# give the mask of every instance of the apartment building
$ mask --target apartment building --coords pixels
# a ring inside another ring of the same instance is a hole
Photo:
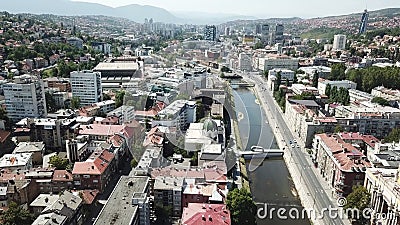
[[[182,216],[182,195],[184,179],[183,177],[174,177],[164,176],[160,176],[155,178],[154,185],[154,203],[164,206],[172,206],[172,216]]]
[[[157,126],[175,127],[182,130],[186,130],[189,124],[196,121],[196,102],[192,101],[184,100],[177,100],[172,103],[158,113],[159,119],[152,121],[152,127]]]
[[[351,143],[347,143],[342,140],[340,135],[323,133],[315,135],[313,146],[315,151],[314,162],[318,167],[321,174],[324,179],[329,185],[337,196],[346,196],[352,191],[352,187],[356,185],[362,185],[364,181],[366,168],[371,167],[371,165],[368,161],[366,156],[361,151],[354,147]]]
[[[261,71],[268,71],[272,69],[284,69],[297,70],[299,66],[299,59],[297,58],[292,58],[287,56],[281,55],[269,55],[267,56],[259,59],[258,69]]]
[[[80,101],[80,106],[85,106],[93,104],[102,101],[102,94],[101,77],[101,73],[85,70],[83,71],[77,71],[71,72],[70,76],[71,88],[73,97],[78,97]]]
[[[13,121],[16,122],[24,118],[43,118],[47,116],[46,99],[45,101],[44,82],[35,76],[31,75],[22,75],[20,76],[14,77],[14,81],[11,83],[4,84],[3,89],[4,89],[4,93],[6,109],[8,117]]]

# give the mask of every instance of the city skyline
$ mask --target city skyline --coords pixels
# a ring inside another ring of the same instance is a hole
[[[329,16],[363,12],[363,10],[367,7],[369,11],[387,8],[399,8],[400,4],[396,0],[374,1],[364,1],[366,0],[351,1],[339,0],[327,7],[326,5],[321,4],[321,1],[313,0],[304,1],[284,0],[277,2],[266,2],[261,0],[241,1],[236,1],[234,5],[230,0],[221,0],[217,1],[205,0],[198,2],[178,0],[168,0],[170,1],[154,0],[151,1],[145,0],[71,0],[75,1],[97,3],[113,7],[125,6],[131,4],[148,5],[163,8],[171,12],[199,12],[225,14],[230,14],[252,16],[260,18],[277,17],[300,17],[305,18]],[[281,7],[285,5],[285,9]]]

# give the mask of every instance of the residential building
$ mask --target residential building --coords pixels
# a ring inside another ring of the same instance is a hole
[[[356,89],[357,85],[356,83],[348,80],[335,81],[325,80],[321,82],[318,82],[318,90],[321,95],[325,95],[326,94],[325,91],[328,84],[331,86],[331,90],[334,86],[335,87],[339,90],[340,88],[344,88],[348,90],[351,89]]]
[[[54,193],[59,193],[65,190],[71,190],[74,188],[73,183],[73,178],[72,173],[66,170],[57,170],[54,168],[36,168],[25,172],[25,179],[30,179],[36,183],[38,193],[48,194],[51,193],[56,194]]]
[[[24,118],[43,118],[47,116],[46,100],[45,99],[44,85],[43,81],[32,75],[23,75],[21,76],[14,77],[14,82],[10,83],[4,84],[4,92],[5,102],[7,114],[10,119],[15,122],[20,120]]]
[[[120,107],[108,113],[107,112],[107,116],[115,116],[119,118],[119,124],[124,124],[122,123],[134,120],[135,116],[135,108],[132,106],[126,106],[124,105]]]
[[[166,163],[165,161],[167,161],[163,156],[162,152],[162,148],[151,145],[149,146],[147,146],[147,147],[134,170],[134,174],[138,176],[148,176],[153,168],[158,168]]]
[[[364,154],[351,144],[343,141],[339,135],[335,134],[328,134],[324,133],[315,135],[313,146],[316,152],[313,160],[318,167],[321,174],[324,179],[334,191],[333,192],[338,196],[346,196],[351,193],[353,186],[362,185],[364,181],[366,168],[371,167],[371,165]]]
[[[31,211],[32,211],[34,215],[40,215],[46,207],[53,204],[57,201],[59,200],[60,196],[57,194],[40,194],[33,202],[29,204],[29,207]]]
[[[173,177],[169,176],[165,177],[164,176],[160,176],[155,178],[154,187],[154,203],[159,204],[165,206],[172,206],[172,216],[182,216],[182,195],[184,178],[180,177]]]
[[[182,130],[186,130],[188,125],[196,121],[196,102],[192,101],[184,100],[176,100],[158,113],[159,119],[152,121],[152,126],[158,126],[175,127]]]
[[[364,185],[367,189],[371,196],[370,209],[372,209],[371,216],[371,224],[398,224],[400,220],[398,212],[400,211],[400,206],[399,202],[400,196],[400,190],[399,169],[372,168],[368,168],[366,172],[366,176]],[[380,214],[381,216],[377,215]]]
[[[83,106],[90,105],[102,101],[101,73],[85,70],[83,71],[77,71],[71,72],[70,76],[71,88],[73,97],[78,97],[80,101],[80,105]]]
[[[6,154],[2,157],[0,159],[0,169],[8,169],[13,171],[22,170],[28,170],[32,168],[32,158],[33,154],[31,153],[19,153],[17,154]]]
[[[4,154],[11,153],[13,150],[15,146],[15,145],[11,138],[11,132],[3,130],[0,127],[0,156],[2,156]]]
[[[345,35],[337,34],[339,35],[334,35],[333,48],[333,50],[345,50],[346,48],[346,35]]]
[[[15,149],[14,148],[13,154],[24,153],[32,153],[32,161],[33,165],[42,165],[43,161],[43,157],[45,152],[45,146],[43,142],[20,142]]]
[[[379,86],[372,89],[371,94],[374,97],[380,97],[385,99],[388,101],[396,101],[396,102],[400,101],[400,90],[394,90],[386,88],[382,86]]]
[[[318,96],[319,94],[319,92],[317,88],[311,86],[307,86],[303,84],[299,84],[297,83],[295,84],[291,84],[293,85],[289,88],[293,91],[294,94],[299,95],[303,94],[304,93],[311,94],[315,96]]]
[[[371,163],[375,168],[396,169],[399,167],[400,163],[400,143],[383,143],[377,142],[379,143],[376,143],[375,147],[372,151],[368,151],[368,155],[367,156]]]
[[[29,141],[39,142],[43,142],[48,150],[58,151],[60,150],[65,150],[65,145],[66,141],[75,137],[75,131],[79,126],[75,119],[31,119],[25,118],[16,124],[17,127],[16,132],[18,136],[20,132],[22,136],[26,132],[29,137]],[[21,143],[25,140],[20,140]]]
[[[182,217],[181,221],[182,224],[193,225],[201,224],[208,225],[212,225],[216,224],[220,225],[224,224],[229,225],[231,224],[230,212],[224,204],[209,204],[193,203],[189,203],[189,205],[183,209]]]
[[[322,78],[327,79],[331,72],[331,68],[330,67],[322,66],[309,66],[307,67],[300,67],[299,70],[302,71],[311,78],[313,77],[315,73],[317,73],[319,78]]]
[[[33,225],[50,225],[54,223],[58,225],[67,225],[67,217],[56,213],[49,213],[40,215],[36,219],[32,224]]]
[[[112,175],[116,170],[116,160],[114,159],[114,155],[106,150],[104,150],[97,148],[85,162],[75,162],[72,173],[74,178],[74,185],[79,189],[96,189],[100,191],[98,192],[103,192],[110,180]]]
[[[258,65],[258,69],[261,71],[268,71],[272,69],[289,69],[294,71],[298,69],[299,63],[299,59],[297,58],[292,58],[287,56],[281,55],[267,55],[266,57],[260,58],[259,57]]]
[[[204,40],[209,41],[216,41],[217,30],[215,25],[208,25],[205,27],[204,34]]]
[[[208,145],[204,145],[198,154],[198,165],[201,166],[205,163],[218,161],[225,162],[225,152],[223,147],[222,144],[210,144]]]
[[[229,189],[221,189],[217,183],[205,183],[198,179],[198,180],[191,178],[186,178],[184,181],[184,186],[182,198],[182,207],[188,207],[188,205],[192,203],[215,204],[222,204],[225,200]]]
[[[112,192],[107,202],[94,222],[94,225],[108,225],[112,224],[135,225],[150,225],[149,192],[149,178],[145,176],[137,177],[122,176]]]
[[[110,60],[106,62],[101,62],[92,70],[95,72],[100,72],[101,74],[102,86],[112,89],[119,89],[121,86],[128,85],[133,82],[133,83],[137,83],[139,78],[143,78],[144,74],[144,61],[138,61],[138,59],[133,57],[126,57],[124,58],[118,58]],[[139,79],[140,84],[144,79]]]
[[[239,70],[246,71],[252,71],[252,56],[248,54],[244,53],[240,53],[239,56]]]
[[[92,42],[92,48],[96,51],[104,53],[106,55],[110,54],[111,52],[111,45],[107,43],[99,42]]]
[[[355,102],[370,101],[374,98],[373,97],[371,94],[354,89],[349,89],[350,102]]]
[[[42,212],[42,214],[53,213],[53,212],[63,216],[67,217],[67,223],[65,224],[74,225],[78,225],[83,223],[84,218],[82,212],[83,201],[80,197],[69,191],[63,191],[59,196],[58,200],[56,201],[52,204],[47,205],[47,206]]]

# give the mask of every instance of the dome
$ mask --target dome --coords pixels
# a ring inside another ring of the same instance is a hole
[[[212,132],[217,131],[218,129],[217,123],[213,120],[209,118],[207,118],[203,123],[203,130],[205,130],[207,132],[211,131]]]

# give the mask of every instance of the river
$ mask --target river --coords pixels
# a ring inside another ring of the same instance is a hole
[[[276,210],[280,208],[285,208],[287,213],[282,215],[290,217],[288,211],[294,207],[297,211],[293,210],[293,213],[302,211],[302,207],[293,183],[285,163],[283,159],[252,159],[247,161],[247,166],[250,182],[250,186],[253,198],[259,207],[265,208],[264,202],[268,204],[266,212],[268,212],[265,219],[257,219],[257,225],[267,225],[271,224],[276,225],[310,225],[309,219],[292,219],[278,218]],[[256,145],[266,148],[270,148],[274,149],[278,148],[274,135],[265,114],[262,110],[255,95],[248,89],[235,89],[233,93],[235,101],[235,108],[237,115],[241,139],[245,150],[249,150],[251,146]],[[270,213],[273,208],[275,209],[274,213]],[[270,218],[271,214],[273,218]]]

